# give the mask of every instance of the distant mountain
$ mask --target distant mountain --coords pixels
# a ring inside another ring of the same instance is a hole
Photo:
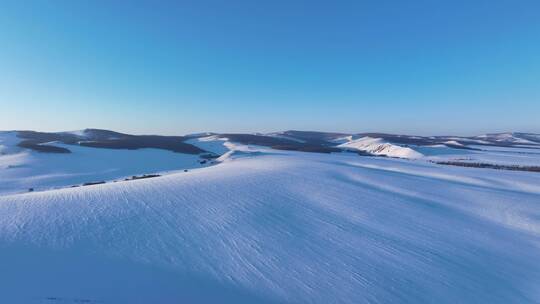
[[[19,144],[20,147],[32,149],[41,152],[70,153],[69,149],[55,146],[54,143],[61,143],[69,145],[77,145],[98,148],[123,149],[127,149],[131,150],[145,148],[152,148],[168,150],[179,153],[196,154],[207,152],[190,144],[184,142],[187,138],[180,136],[137,135],[130,135],[107,130],[93,129],[86,129],[81,131],[52,133],[29,131],[18,131],[18,137],[23,139]]]
[[[527,133],[513,132],[509,132],[507,133],[499,133],[487,134],[474,137],[474,138],[487,141],[491,143],[495,143],[509,145],[540,145],[540,134]]]
[[[52,132],[17,131],[17,135],[21,140],[19,147],[30,149],[41,152],[58,153],[70,153],[70,149],[64,145],[77,145],[97,148],[126,149],[131,150],[145,148],[163,149],[179,153],[196,154],[209,153],[202,148],[192,144],[189,140],[213,136],[220,139],[242,144],[263,146],[281,150],[290,150],[312,152],[337,152],[345,150],[353,150],[374,155],[382,155],[400,157],[417,156],[421,154],[413,151],[415,146],[432,146],[443,145],[450,148],[477,150],[484,146],[527,147],[540,148],[540,134],[514,132],[486,134],[477,136],[425,136],[401,135],[382,133],[358,133],[354,134],[346,133],[290,130],[265,134],[257,133],[200,133],[183,136],[133,135],[108,130],[96,129],[85,129],[77,131],[50,133]],[[57,146],[58,142],[65,146]]]

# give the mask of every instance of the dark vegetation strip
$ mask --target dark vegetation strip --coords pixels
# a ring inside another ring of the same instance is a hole
[[[282,135],[299,140],[309,145],[317,145],[332,146],[336,144],[331,141],[340,137],[349,136],[350,134],[330,132],[303,131],[290,130],[282,133]]]
[[[158,174],[142,174],[144,175],[137,176],[135,175],[128,178],[125,178],[124,181],[128,181],[144,179],[152,178],[162,176]],[[95,182],[87,182],[82,184],[82,186],[88,186],[102,184],[108,183],[105,181],[97,181]],[[77,185],[73,185],[72,187],[77,187]]]
[[[220,157],[221,156],[217,154],[213,154],[207,153],[209,154],[204,154],[200,155],[200,158],[207,160],[210,160],[215,159]]]
[[[144,174],[139,176],[135,175],[124,179],[124,181],[130,181],[144,179],[152,178],[162,176],[159,174]],[[68,187],[72,188],[76,188],[82,186],[88,186],[104,184],[108,183],[105,181],[94,181],[92,182],[86,182],[81,185],[72,185]],[[29,187],[28,192],[34,192],[34,188],[30,188]],[[184,170],[185,173],[188,170]],[[112,182],[117,182],[116,180]]]
[[[271,146],[272,149],[281,150],[299,151],[306,152],[324,153],[341,152],[342,150],[338,148],[333,147],[319,146],[296,145],[274,145],[276,146]]]
[[[68,133],[50,133],[46,132],[28,131],[18,131],[17,134],[18,137],[23,139],[30,140],[37,143],[42,143],[54,141],[59,141],[66,144],[75,144],[80,139],[76,135]]]
[[[270,147],[280,145],[300,145],[302,144],[294,140],[282,138],[267,136],[263,135],[245,134],[223,134],[219,136],[222,138],[228,138],[231,142],[236,142],[247,145],[254,145],[265,146]]]
[[[80,142],[80,146],[84,146],[98,148],[121,149],[134,150],[144,148],[153,148],[167,150],[178,153],[195,154],[204,153],[205,151],[193,145],[185,143],[173,137],[149,136],[137,136],[128,138],[107,140],[84,142]]]
[[[48,142],[57,141],[66,144],[98,148],[121,149],[125,149],[132,150],[144,148],[153,148],[167,150],[178,153],[195,154],[203,153],[207,152],[193,145],[183,142],[187,138],[180,136],[137,135],[130,135],[106,130],[88,129],[84,136],[79,136],[68,133],[53,133],[29,131],[18,131],[17,136],[24,139],[18,146],[42,152],[59,153],[70,153],[68,149],[46,145],[42,144]]]
[[[103,181],[98,181],[96,182],[91,182],[83,183],[82,186],[88,186],[101,184],[105,184],[107,182]]]
[[[70,150],[66,148],[49,145],[42,144],[38,142],[30,140],[24,140],[26,141],[22,141],[17,145],[20,147],[33,150],[38,152],[49,153],[71,153],[71,151]]]
[[[231,141],[247,145],[256,145],[269,147],[278,150],[284,150],[308,152],[323,153],[341,152],[342,150],[338,148],[330,146],[330,144],[323,140],[307,140],[305,137],[300,140],[306,140],[306,142],[300,142],[295,140],[284,138],[261,135],[245,134],[223,134],[219,137],[227,138]]]
[[[441,161],[433,163],[444,165],[456,166],[474,168],[483,168],[503,170],[517,171],[536,172],[540,172],[540,166],[532,166],[510,165],[491,164],[487,163],[474,163],[454,161]]]
[[[143,174],[145,175],[137,176],[133,176],[129,178],[124,179],[124,181],[128,181],[135,180],[151,178],[158,177],[162,175],[156,174]]]

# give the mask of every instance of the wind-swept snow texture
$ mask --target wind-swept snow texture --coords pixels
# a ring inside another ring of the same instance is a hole
[[[0,196],[0,303],[412,303],[540,303],[540,174],[442,166],[420,161],[363,157],[351,153],[325,154],[279,151],[265,152],[248,157],[234,158],[215,166],[149,179],[14,195]]]

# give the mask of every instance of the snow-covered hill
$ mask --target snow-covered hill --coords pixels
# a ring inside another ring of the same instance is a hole
[[[218,155],[221,155],[230,151],[232,147],[230,143],[227,138],[223,138],[217,135],[210,135],[206,136],[202,136],[193,138],[186,141],[186,142],[202,149],[206,151],[214,153]]]
[[[375,137],[351,135],[336,133],[292,131],[273,133],[268,135],[254,134],[226,134],[204,133],[185,136],[137,136],[99,129],[87,129],[78,131],[51,133],[24,131],[0,132],[0,195],[8,193],[20,193],[32,190],[40,191],[55,188],[69,187],[90,182],[111,181],[122,179],[133,175],[150,174],[197,168],[214,163],[210,158],[216,158],[240,147],[250,146],[257,149],[270,149],[333,153],[344,151],[364,151],[368,154],[428,161],[452,161],[506,165],[515,165],[538,166],[540,162],[540,150],[531,145],[520,147],[504,145],[500,146],[487,144],[495,140],[493,136],[489,138],[465,140],[461,137],[439,137],[435,140],[415,136],[395,135],[372,133]],[[523,137],[535,140],[534,134],[511,133]],[[509,139],[506,134],[498,137]]]
[[[422,157],[422,154],[408,147],[401,146],[390,143],[380,138],[363,137],[358,139],[348,141],[339,145],[338,147],[357,150],[366,152],[370,153],[374,155],[380,155],[392,157],[413,159]]]
[[[435,164],[397,159],[361,157],[352,153],[328,154],[266,150],[239,158],[232,154],[228,161],[210,167],[150,179],[14,195],[0,196],[0,285],[0,300],[6,303],[411,303],[539,303],[540,297],[540,174],[440,166]]]
[[[208,165],[208,163],[201,164],[201,156],[197,154],[176,153],[161,149],[140,149],[136,150],[95,148],[75,145],[68,145],[60,143],[54,143],[56,147],[69,149],[70,153],[44,153],[16,146],[22,140],[16,136],[16,132],[0,132],[0,195],[11,193],[19,193],[26,192],[30,189],[37,191],[47,190],[53,188],[69,187],[89,182],[111,181],[128,177],[135,175],[161,173],[170,171],[197,168]]]
[[[482,140],[486,140],[490,142],[508,144],[534,145],[540,145],[540,136],[537,134],[526,133],[512,132],[508,132],[506,133],[494,133],[477,136],[475,137]]]
[[[23,150],[22,148],[18,147],[17,148],[17,144],[21,141],[20,140],[17,136],[17,132],[13,131],[0,131],[0,156],[14,154]]]

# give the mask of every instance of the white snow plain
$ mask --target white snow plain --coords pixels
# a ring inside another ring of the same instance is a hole
[[[540,173],[442,166],[424,161],[360,156],[353,153],[320,154],[250,148],[226,154],[226,161],[214,166],[147,179],[73,188],[0,196],[0,302],[5,303],[476,303],[540,303]]]

